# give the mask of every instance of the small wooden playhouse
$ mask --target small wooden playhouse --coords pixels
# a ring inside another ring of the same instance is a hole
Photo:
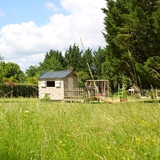
[[[62,71],[46,72],[39,76],[38,80],[39,90],[39,97],[40,99],[44,98],[45,94],[48,94],[51,100],[65,100],[65,99],[73,97],[73,91],[75,91],[75,88],[78,88],[78,77],[76,73],[74,71],[70,70],[64,70]]]

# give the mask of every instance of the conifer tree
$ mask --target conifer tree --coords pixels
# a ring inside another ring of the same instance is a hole
[[[158,84],[159,79],[152,81],[151,80],[156,78],[151,73],[150,75],[151,70],[146,69],[148,61],[152,58],[156,56],[160,57],[160,46],[159,48],[160,40],[160,1],[158,0],[115,0],[117,1],[111,0],[106,0],[107,5],[107,9],[105,8],[102,9],[105,15],[105,19],[104,23],[105,27],[105,32],[103,33],[107,43],[107,60],[102,67],[107,69],[105,71],[110,79],[116,79],[113,77],[120,75],[124,75],[131,79],[132,83],[138,85],[139,81],[138,79],[142,79],[144,86],[149,88],[152,84]],[[147,78],[148,77],[144,78],[144,72],[150,76],[150,81],[147,85],[146,83]],[[108,62],[112,60],[112,63]]]
[[[71,45],[70,44],[69,48],[65,53],[65,60],[66,68],[71,69],[72,69],[77,72],[81,70],[83,65],[82,62],[82,52],[79,47],[75,44],[73,46]]]

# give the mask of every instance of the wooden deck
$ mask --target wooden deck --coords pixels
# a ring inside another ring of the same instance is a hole
[[[64,90],[64,101],[67,102],[68,101],[69,102],[74,101],[78,101],[83,102],[84,100],[84,92],[83,88],[75,88],[71,90]]]

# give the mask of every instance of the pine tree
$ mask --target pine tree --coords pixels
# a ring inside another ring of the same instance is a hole
[[[39,63],[38,70],[39,74],[40,74],[47,71],[53,71],[62,70],[64,67],[64,59],[62,55],[62,53],[57,50],[58,51],[52,50],[51,49],[49,53],[47,52],[45,56],[44,61]]]
[[[70,44],[69,48],[65,53],[65,62],[66,66],[68,69],[72,69],[77,72],[80,71],[81,71],[82,67],[83,67],[82,60],[82,52],[76,44],[75,43],[72,47]]]
[[[107,60],[102,67],[108,69],[107,73],[110,79],[115,79],[114,77],[122,74],[126,76],[131,79],[133,84],[138,84],[138,79],[143,79],[145,85],[145,80],[142,76],[144,75],[143,71],[148,72],[150,79],[155,78],[149,72],[146,68],[146,63],[151,57],[160,56],[160,47],[158,47],[160,43],[160,4],[159,0],[115,0],[117,1],[111,0],[106,0],[107,4],[107,9],[104,8],[102,9],[105,15],[106,15],[104,23],[105,27],[105,32],[103,33],[107,43]],[[157,83],[155,80],[152,84]],[[148,85],[144,86],[149,87],[149,83]],[[108,62],[108,61],[112,61],[112,63]]]

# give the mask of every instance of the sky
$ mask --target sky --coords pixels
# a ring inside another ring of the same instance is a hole
[[[61,51],[63,54],[68,49],[70,45],[77,44],[82,50],[81,38],[85,49],[89,48],[96,51],[98,47],[105,47],[106,43],[102,33],[104,30],[104,15],[101,9],[102,8],[106,7],[106,0],[40,0],[0,0],[0,54],[4,59],[5,62],[13,62],[19,65],[21,70],[25,72],[31,65],[33,66],[37,65],[44,60],[46,53],[50,51],[50,49],[55,50]]]

